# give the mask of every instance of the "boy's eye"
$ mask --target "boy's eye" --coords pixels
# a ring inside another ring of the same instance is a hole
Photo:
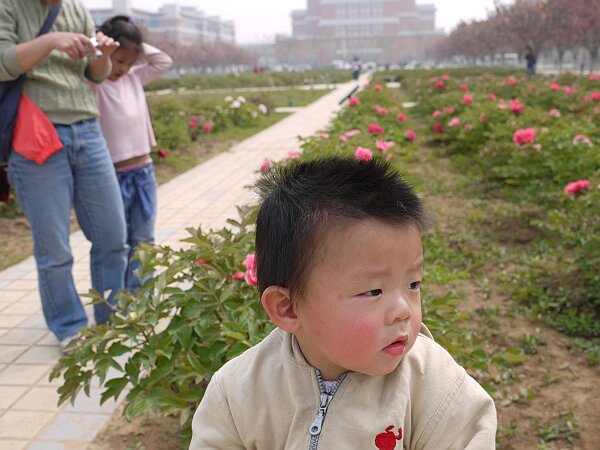
[[[382,290],[380,289],[375,289],[364,292],[361,295],[372,297],[375,297],[382,294]]]
[[[419,290],[421,286],[422,282],[420,281],[416,281],[411,283],[410,284],[409,286],[410,290]]]

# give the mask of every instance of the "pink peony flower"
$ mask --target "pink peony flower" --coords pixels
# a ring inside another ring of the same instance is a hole
[[[442,114],[441,111],[437,110],[433,112],[432,115],[433,118],[437,118],[438,117]]]
[[[446,74],[443,74],[441,77],[441,79],[447,81],[449,78],[450,77]]]
[[[519,129],[514,133],[513,137],[513,141],[518,145],[523,145],[528,143],[532,143],[535,139],[536,133],[534,128],[529,128],[525,129]]]
[[[339,138],[340,141],[343,142],[347,142],[348,140],[348,139],[345,135],[341,135]]]
[[[454,127],[460,125],[460,121],[459,118],[455,117],[448,122],[448,126],[450,127]]]
[[[590,95],[591,100],[595,102],[600,102],[600,91],[595,91],[597,92],[592,92]]]
[[[355,151],[354,155],[357,160],[362,161],[368,161],[372,159],[373,158],[373,154],[371,150],[370,149],[358,146]]]
[[[516,85],[517,81],[515,77],[512,74],[508,79],[508,83],[511,87],[512,86]]]
[[[168,154],[166,150],[162,149],[157,152],[157,153],[159,157],[164,159],[167,158]]]
[[[405,122],[406,121],[406,117],[405,114],[399,113],[398,115],[397,113],[396,119],[402,122]]]
[[[491,93],[490,93],[488,97],[491,101],[494,101],[498,98],[497,97],[495,94]]]
[[[386,141],[376,140],[376,148],[382,153],[386,153],[389,149],[390,148],[394,146],[396,144],[392,141]]]
[[[211,123],[209,122],[205,122],[203,126],[203,131],[206,133],[210,133],[212,131],[213,127]]]
[[[571,144],[576,145],[580,142],[582,142],[591,147],[593,146],[592,142],[589,137],[585,136],[586,135],[578,134],[580,135],[576,135],[573,139]]]
[[[347,131],[344,135],[345,137],[350,138],[356,135],[361,134],[361,131],[357,129]]]
[[[205,120],[205,116],[203,115],[199,115],[198,117],[197,115],[197,120],[201,122],[204,122]]]
[[[467,85],[463,83],[463,84],[460,85],[460,87],[463,92],[467,92],[469,89]]]
[[[414,142],[416,138],[416,133],[412,130],[409,129],[404,132],[404,136],[406,136],[410,142]]]
[[[290,151],[289,151],[287,156],[289,160],[290,159],[294,159],[298,160],[300,159],[300,155],[298,151],[294,150]]]
[[[248,254],[244,260],[243,263],[246,268],[246,272],[244,274],[244,279],[246,283],[252,286],[256,286],[258,284],[257,279],[256,268],[256,259],[255,254]]]
[[[329,139],[330,136],[329,133],[326,133],[324,132],[320,134],[320,137],[323,139]]]
[[[549,110],[549,115],[553,117],[560,117],[561,115],[560,111],[558,109],[552,108],[554,109]]]
[[[445,86],[443,81],[437,81],[435,85],[437,89],[441,90],[441,89],[445,88],[443,87]]]
[[[382,91],[383,87],[382,89],[382,86],[377,84],[377,85],[374,86],[374,90],[380,92],[378,91]]]
[[[189,129],[190,128],[194,129],[198,128],[198,121],[196,117],[192,117],[188,122]]]
[[[524,105],[522,105],[518,99],[512,99],[514,100],[510,100],[510,108],[512,112],[518,115],[524,112]]]
[[[455,112],[455,108],[451,107],[445,107],[444,109],[443,107],[442,113],[447,114],[453,114]]]
[[[574,92],[573,90],[574,89],[569,86],[565,86],[564,89],[565,94],[568,96],[572,96]]]
[[[239,271],[232,274],[232,278],[236,280],[239,280],[244,279],[244,272]]]
[[[439,134],[443,133],[443,125],[440,123],[435,122],[433,126],[433,130],[434,132]]]
[[[352,106],[357,106],[360,102],[358,98],[356,97],[350,97],[349,101],[349,105]]]
[[[550,86],[550,87],[553,91],[557,91],[560,90],[560,86],[556,83],[552,83]]]
[[[580,180],[572,182],[571,182],[566,185],[564,189],[565,194],[573,196],[575,196],[580,190],[585,189],[589,189],[590,184],[589,180]]]
[[[465,95],[463,98],[463,103],[465,104],[469,104],[473,102],[473,96],[471,95]]]
[[[377,106],[376,111],[379,116],[384,116],[388,114],[388,109],[382,107],[378,107]]]
[[[264,173],[268,171],[272,164],[272,161],[266,158],[263,161],[260,166],[260,170]]]
[[[256,268],[256,258],[255,254],[251,253],[253,254],[248,254],[244,260],[243,259],[243,263],[247,270],[252,270]]]
[[[463,130],[469,131],[474,127],[470,124],[465,124],[463,128],[465,129]]]
[[[378,134],[383,135],[384,132],[382,127],[380,125],[376,124],[370,124],[368,127],[368,133],[373,134]]]

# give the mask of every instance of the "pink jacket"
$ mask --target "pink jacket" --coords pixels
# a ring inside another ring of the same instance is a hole
[[[148,154],[156,142],[152,127],[143,86],[156,78],[170,68],[172,60],[166,53],[144,42],[143,46],[144,52],[141,64],[134,65],[127,74],[116,81],[107,80],[100,84],[93,86],[100,114],[99,122],[107,143],[113,163]]]

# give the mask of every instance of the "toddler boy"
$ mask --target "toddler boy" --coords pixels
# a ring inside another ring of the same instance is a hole
[[[255,186],[261,198],[256,225],[256,249],[258,284],[264,309],[277,328],[259,344],[226,364],[213,376],[194,418],[191,450],[206,449],[430,449],[495,449],[496,413],[492,399],[441,346],[435,343],[421,320],[420,289],[424,265],[421,234],[429,228],[430,218],[412,188],[386,163],[374,159],[367,162],[335,157],[272,168]]]

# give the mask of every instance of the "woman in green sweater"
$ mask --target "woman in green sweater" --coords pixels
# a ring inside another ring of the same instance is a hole
[[[80,227],[92,244],[90,259],[92,288],[108,296],[106,303],[93,306],[96,323],[108,322],[111,311],[110,302],[119,289],[123,289],[128,251],[122,201],[114,169],[97,121],[98,113],[93,94],[85,79],[97,84],[107,77],[111,70],[110,56],[118,47],[118,43],[100,33],[96,35],[101,55],[96,56],[90,37],[95,36],[95,28],[90,14],[79,0],[62,0],[60,11],[50,31],[42,36],[35,37],[50,10],[59,0],[3,0],[0,4],[0,81],[12,80],[25,72],[27,77],[23,92],[43,111],[53,124],[63,145],[62,149],[40,165],[13,150],[9,158],[8,174],[11,185],[15,188],[18,200],[31,226],[34,242],[34,254],[37,266],[40,295],[44,315],[49,328],[64,346],[78,334],[79,330],[87,325],[87,316],[75,287],[71,270],[73,261],[69,243],[71,206],[74,206]]]

